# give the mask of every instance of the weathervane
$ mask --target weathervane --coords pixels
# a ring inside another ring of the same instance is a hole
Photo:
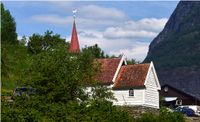
[[[74,20],[75,20],[77,11],[77,9],[73,9],[75,10],[72,10]]]

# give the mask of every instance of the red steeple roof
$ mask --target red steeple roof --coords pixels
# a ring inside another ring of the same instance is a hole
[[[76,53],[80,52],[79,43],[77,34],[75,21],[74,19],[72,31],[71,41],[69,47],[69,52]]]

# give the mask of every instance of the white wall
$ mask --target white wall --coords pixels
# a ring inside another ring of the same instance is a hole
[[[114,96],[117,100],[118,101],[113,101],[113,104],[116,105],[138,105],[150,107],[157,108],[159,108],[159,93],[158,88],[159,84],[157,84],[155,76],[155,74],[151,66],[151,68],[147,77],[145,85],[145,88],[141,89],[134,89],[134,96],[129,96],[129,90],[112,90]],[[86,90],[86,92],[91,92],[91,87],[88,87]],[[112,88],[112,84],[111,86],[107,86],[107,87]]]
[[[118,101],[113,101],[113,104],[116,105],[142,105],[143,103],[144,90],[145,91],[144,89],[134,89],[134,96],[129,96],[129,90],[113,90],[114,96],[117,100]]]
[[[156,83],[155,75],[152,69],[151,68],[150,73],[148,79],[147,79],[145,92],[144,101],[144,105],[151,107],[159,108],[159,96],[158,87]]]

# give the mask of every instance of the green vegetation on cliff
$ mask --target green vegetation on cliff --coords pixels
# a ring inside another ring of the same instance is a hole
[[[180,1],[166,24],[164,28],[159,34],[151,43],[149,47],[149,51],[147,56],[143,62],[148,62],[153,61],[160,81],[161,85],[168,84],[174,86],[174,87],[184,91],[187,93],[192,95],[199,99],[200,99],[200,93],[199,89],[200,85],[200,32],[200,1]]]

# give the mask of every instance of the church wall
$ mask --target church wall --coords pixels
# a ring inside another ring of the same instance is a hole
[[[159,93],[157,87],[155,76],[155,75],[152,69],[150,71],[149,77],[147,79],[146,87],[145,91],[144,100],[144,104],[147,106],[152,106],[158,108],[159,108]]]
[[[142,89],[134,89],[134,96],[129,96],[129,90],[113,90],[114,96],[117,100],[118,101],[113,101],[113,104],[116,105],[142,105],[143,103],[144,91],[146,90]]]

